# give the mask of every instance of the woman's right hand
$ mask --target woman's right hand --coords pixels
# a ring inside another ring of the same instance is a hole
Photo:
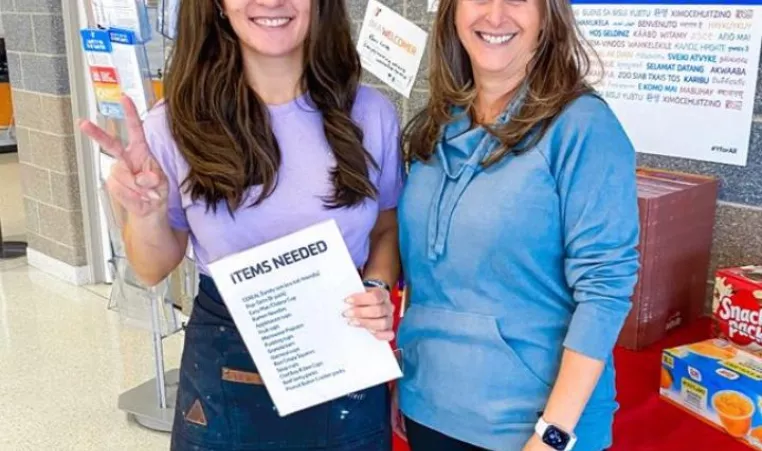
[[[128,96],[122,96],[121,103],[124,110],[129,142],[125,148],[120,140],[88,120],[83,120],[80,124],[81,131],[97,142],[103,151],[117,159],[105,184],[113,202],[124,208],[129,215],[142,218],[154,215],[166,215],[168,188],[167,178],[151,154],[136,107]]]

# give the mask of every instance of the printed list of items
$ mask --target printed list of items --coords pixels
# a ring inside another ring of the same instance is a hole
[[[320,276],[320,272],[315,272],[307,276],[302,277],[274,288],[252,294],[243,299],[245,305],[259,336],[277,371],[285,389],[289,391],[309,386],[324,379],[331,378],[344,373],[343,369],[330,368],[321,359],[318,351],[300,336],[306,326],[294,316],[288,306],[297,301],[296,297],[290,294],[292,287]]]

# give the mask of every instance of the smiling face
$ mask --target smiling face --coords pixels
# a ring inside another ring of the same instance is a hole
[[[536,51],[543,22],[544,0],[457,0],[455,15],[455,25],[458,36],[469,57],[474,75],[478,79],[479,77],[499,75],[511,78],[520,74],[523,78],[528,64]]]
[[[221,4],[226,17],[245,50],[267,57],[301,57],[305,42],[310,26],[312,0],[223,0]]]

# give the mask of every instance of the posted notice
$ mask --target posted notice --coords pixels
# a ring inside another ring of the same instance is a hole
[[[375,0],[369,0],[363,22],[359,34],[357,48],[364,68],[402,95],[409,98],[415,81],[426,44],[427,36],[426,32],[391,9]]]
[[[611,106],[639,152],[740,166],[747,164],[762,39],[762,0],[640,1],[612,0],[608,1],[574,0],[573,5],[578,27],[595,52],[590,80]]]
[[[349,306],[344,300],[351,295],[366,291],[335,221],[327,221],[293,234],[217,261],[209,265],[209,270],[235,322],[280,415],[284,416],[401,377],[400,368],[389,344],[378,340],[367,330],[349,325],[343,313]]]

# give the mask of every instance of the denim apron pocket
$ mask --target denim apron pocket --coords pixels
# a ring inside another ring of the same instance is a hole
[[[224,326],[194,324],[192,320],[185,329],[185,342],[182,356],[175,417],[173,428],[173,435],[177,435],[199,446],[219,447],[223,449],[230,449],[231,439],[231,428],[223,393],[222,382],[219,376],[222,363],[222,355],[219,351],[218,344],[224,331]]]
[[[324,404],[291,414],[285,417],[280,416],[266,388],[258,377],[256,367],[242,341],[231,341],[225,353],[222,371],[239,375],[235,377],[225,377],[221,375],[224,396],[229,412],[233,435],[242,450],[292,450],[327,447],[328,443],[328,415],[330,404]]]
[[[185,330],[185,344],[180,372],[180,383],[173,435],[173,451],[267,451],[272,450],[391,451],[390,407],[387,385],[370,388],[284,417],[280,416],[235,325],[209,281],[202,280],[202,290],[197,298],[188,324]],[[187,448],[180,446],[179,441],[185,441]]]

